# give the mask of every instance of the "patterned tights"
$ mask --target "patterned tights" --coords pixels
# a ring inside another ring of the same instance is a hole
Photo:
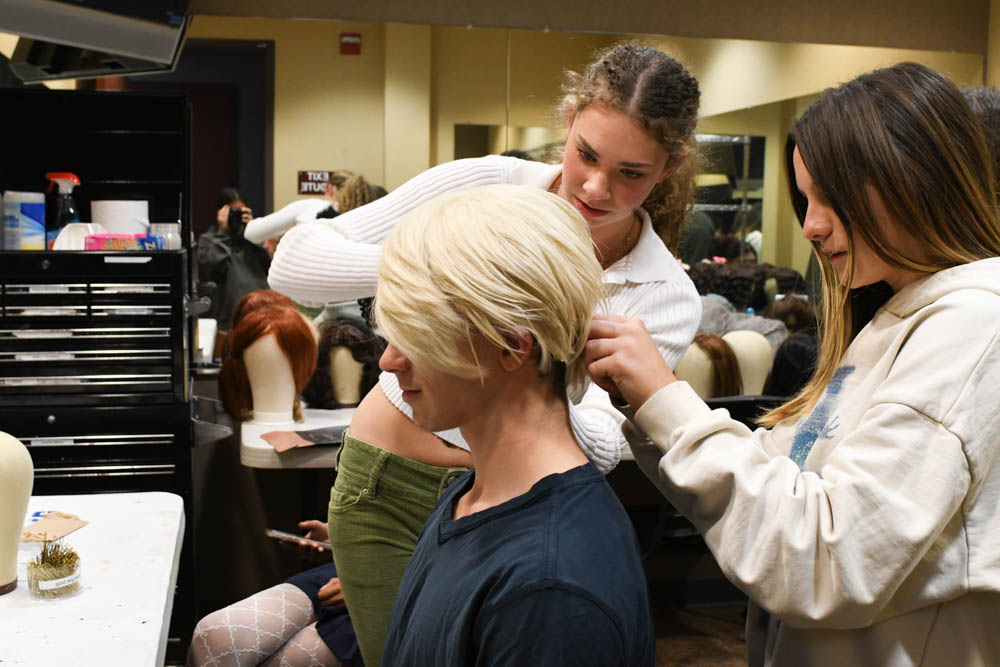
[[[210,614],[201,619],[195,628],[187,658],[187,667],[245,667],[259,665],[271,667],[339,667],[340,663],[316,631],[316,617],[310,600],[304,592],[292,584],[282,583]]]

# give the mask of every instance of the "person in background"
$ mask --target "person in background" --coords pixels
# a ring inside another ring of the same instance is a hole
[[[706,212],[694,209],[690,212],[682,230],[678,246],[678,258],[686,265],[690,266],[709,257],[709,250],[712,239],[715,235],[715,225],[713,220]]]
[[[272,256],[278,241],[286,231],[298,223],[312,221],[318,219],[331,219],[343,212],[375,198],[374,193],[357,191],[361,189],[367,190],[372,187],[362,178],[347,170],[340,170],[331,173],[322,197],[313,197],[298,199],[270,214],[248,221],[245,236],[248,241],[265,247],[272,246],[271,252]],[[350,180],[360,178],[360,182],[355,183],[353,194],[344,193],[344,189]],[[345,207],[344,196],[352,201]]]
[[[337,572],[332,562],[327,563],[293,576],[284,582],[208,614],[199,621],[194,630],[186,661],[187,667],[246,667],[262,664],[280,665],[288,667],[312,667],[318,665],[330,667],[364,667],[351,619],[345,606]],[[304,537],[320,542],[328,542],[326,523],[315,520],[299,522],[300,529],[306,531]],[[324,549],[313,549],[321,556]]]
[[[790,196],[806,238],[811,241],[823,274],[822,334],[816,372],[799,394],[764,417],[755,433],[705,405],[665,366],[638,320],[596,316],[586,354],[594,381],[623,396],[636,413],[626,429],[638,463],[674,505],[698,527],[727,577],[748,594],[747,640],[750,665],[1000,665],[1000,512],[1000,413],[994,408],[1000,375],[1000,223],[995,204],[992,159],[979,124],[954,83],[924,65],[903,63],[866,74],[822,95],[794,125],[786,144]],[[867,322],[853,315],[861,288],[878,283],[888,284],[892,294]]]
[[[252,212],[237,189],[228,187],[221,189],[216,202],[216,222],[197,239],[197,257],[207,279],[216,283],[216,288],[211,297],[212,303],[211,315],[217,322],[217,339],[214,357],[219,356],[219,346],[230,326],[232,309],[243,296],[258,289],[266,289],[270,257],[265,250],[247,241],[244,235],[245,226],[252,218]]]
[[[379,365],[398,377],[415,423],[430,432],[460,427],[469,444],[474,469],[464,474],[441,496],[420,537],[400,585],[381,664],[394,667],[563,665],[640,667],[654,665],[654,641],[645,581],[630,520],[601,473],[579,448],[570,425],[567,394],[580,392],[587,376],[580,361],[592,312],[604,292],[601,273],[583,217],[561,198],[528,186],[494,185],[444,195],[418,207],[398,224],[384,243],[375,306],[376,321],[389,342]]]

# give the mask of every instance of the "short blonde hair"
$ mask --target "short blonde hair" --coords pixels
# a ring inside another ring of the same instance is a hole
[[[494,185],[442,195],[416,208],[400,222],[384,242],[374,311],[376,322],[391,343],[416,363],[466,378],[484,377],[480,365],[462,353],[458,341],[467,341],[470,350],[476,334],[502,349],[517,351],[517,337],[528,332],[536,342],[539,374],[551,373],[554,361],[566,364],[566,381],[574,394],[585,386],[586,372],[581,359],[593,310],[602,295],[601,270],[584,219],[563,199],[536,188],[511,185]]]

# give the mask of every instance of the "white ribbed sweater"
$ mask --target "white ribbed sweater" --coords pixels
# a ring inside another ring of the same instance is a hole
[[[445,163],[424,172],[381,199],[328,220],[318,220],[297,225],[284,235],[270,267],[269,286],[304,304],[317,305],[374,295],[382,241],[400,218],[421,203],[443,193],[503,182],[547,189],[561,172],[561,165],[549,165],[496,155]],[[597,311],[641,318],[670,366],[676,366],[696,332],[702,307],[694,286],[652,228],[648,215],[640,209],[643,224],[636,248],[605,271],[603,277],[609,294]],[[592,384],[578,403],[570,405],[570,418],[577,439],[590,459],[605,472],[616,466],[627,443],[621,432],[622,416],[613,408],[606,393]],[[393,374],[383,372],[379,384],[389,400],[407,416],[413,416]],[[468,448],[457,429],[437,434],[451,443]]]

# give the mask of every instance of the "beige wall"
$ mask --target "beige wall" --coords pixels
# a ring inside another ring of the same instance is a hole
[[[988,40],[986,57],[987,67],[986,74],[984,78],[986,85],[995,87],[1000,86],[1000,0],[990,0],[989,6],[988,29]]]
[[[385,96],[384,102],[385,122],[384,179],[380,182],[390,190],[396,188],[414,175],[431,167],[431,30],[429,26],[386,24],[386,47]]]
[[[546,126],[558,122],[553,111],[560,99],[560,86],[564,69],[580,69],[589,62],[594,51],[614,42],[611,36],[552,32],[435,27],[433,31],[432,116],[434,125],[434,163],[440,163],[454,156],[454,125],[473,124],[522,127],[527,126]],[[510,45],[509,107],[507,103],[508,38]],[[508,144],[505,137],[496,147],[505,150]]]
[[[701,111],[704,117],[805,96],[849,80],[866,71],[908,60],[924,63],[939,70],[960,83],[982,82],[984,61],[982,53],[923,51],[888,48],[716,39],[697,39],[657,36],[645,36],[656,46],[679,57],[699,79],[703,94]]]
[[[631,0],[626,4],[597,0],[576,0],[572,2],[540,2],[536,0],[508,0],[504,2],[470,2],[466,0],[436,0],[432,2],[414,2],[410,0],[280,0],[191,0],[190,13],[238,16],[305,17],[368,21],[541,30],[610,33],[644,32],[698,37],[880,46],[922,49],[986,52],[988,0],[846,0],[819,2],[776,0],[715,0],[711,3],[682,0]]]

